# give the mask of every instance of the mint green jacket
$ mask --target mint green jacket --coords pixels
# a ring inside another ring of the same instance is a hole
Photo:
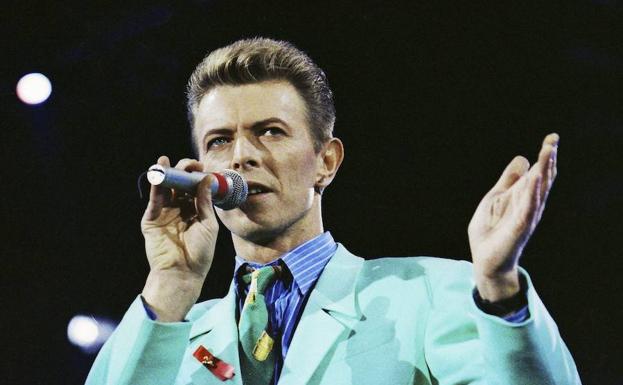
[[[580,383],[575,364],[555,325],[535,291],[526,272],[530,318],[521,323],[514,324],[484,313],[475,306],[471,293],[473,287],[471,263],[429,257],[385,258],[366,261],[350,253],[340,244],[336,253],[327,264],[309,298],[290,345],[279,381],[279,385],[398,384],[435,385],[457,384],[535,385],[546,384],[575,385]],[[186,317],[189,322],[161,323],[148,319],[139,296],[132,304],[117,329],[101,350],[85,384],[132,384],[241,384],[236,321],[236,295],[232,285],[224,299],[212,300],[195,305]],[[220,359],[234,366],[237,375],[223,383],[191,355],[201,344]]]

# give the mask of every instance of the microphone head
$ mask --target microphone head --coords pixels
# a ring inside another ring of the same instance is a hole
[[[228,169],[226,169],[219,173],[224,176],[227,181],[227,194],[221,199],[213,202],[215,206],[224,210],[230,210],[239,207],[247,199],[248,191],[248,185],[242,175],[235,171]]]

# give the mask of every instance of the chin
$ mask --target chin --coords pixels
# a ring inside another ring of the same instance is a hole
[[[265,244],[269,243],[281,234],[287,226],[263,226],[256,223],[251,223],[250,225],[240,226],[226,226],[232,234],[249,242],[257,244]]]
[[[247,214],[240,210],[219,213],[219,217],[227,229],[234,235],[249,242],[262,245],[269,243],[281,235],[294,228],[296,223],[301,221],[306,215],[307,211],[303,211],[298,215],[291,218],[275,217],[268,215],[259,215]]]
[[[229,211],[223,211],[219,210],[218,214],[219,218],[225,227],[234,235],[245,240],[255,243],[262,243],[274,238],[279,232],[283,230],[283,226],[271,223],[270,218],[261,218],[264,216],[253,215],[249,215],[239,209]]]

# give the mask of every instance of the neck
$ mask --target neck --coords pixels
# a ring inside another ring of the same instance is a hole
[[[232,233],[232,239],[237,256],[241,256],[250,262],[261,264],[269,263],[277,259],[282,255],[307,241],[312,239],[324,232],[320,206],[320,199],[315,199],[315,202],[307,213],[301,218],[274,236],[261,242],[253,241],[243,238]]]

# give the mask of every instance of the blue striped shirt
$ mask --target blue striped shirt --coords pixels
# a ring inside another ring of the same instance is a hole
[[[275,281],[265,292],[268,313],[270,318],[270,331],[276,342],[275,347],[279,348],[275,362],[275,374],[272,383],[277,384],[279,377],[288,349],[302,310],[308,297],[320,274],[337,249],[337,245],[328,231],[298,246],[294,249],[284,254],[276,260],[264,265],[248,262],[240,256],[236,256],[234,281],[238,295],[240,313],[248,291],[248,285],[244,284],[240,278],[245,272],[245,266],[248,265],[256,269],[265,266],[280,264],[287,272],[282,280]]]

